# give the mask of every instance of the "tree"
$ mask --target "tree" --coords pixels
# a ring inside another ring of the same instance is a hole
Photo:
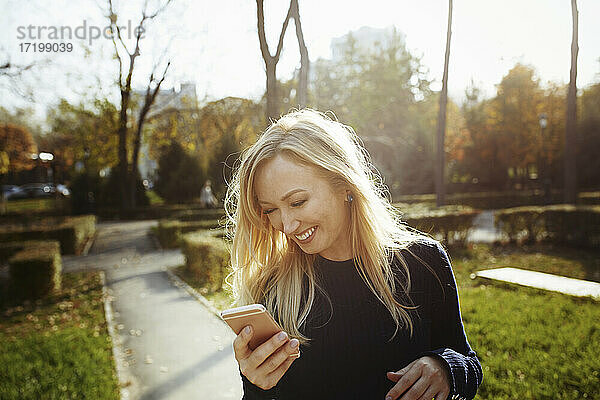
[[[434,186],[433,175],[435,148],[436,97],[432,95],[421,61],[407,50],[402,34],[396,30],[385,31],[382,42],[375,46],[364,46],[357,42],[351,32],[339,46],[338,57],[332,60],[318,59],[313,65],[314,79],[311,83],[311,102],[317,109],[333,111],[338,119],[353,127],[364,143],[380,173],[384,176],[393,193],[409,194],[431,192]]]
[[[48,123],[50,127],[50,131],[38,139],[39,147],[54,154],[55,158],[57,173],[62,173],[65,177],[74,175],[76,165],[83,166],[86,171],[96,175],[103,169],[115,166],[118,160],[117,148],[118,140],[114,133],[118,127],[118,111],[114,104],[106,99],[95,99],[92,104],[79,103],[75,105],[70,103],[66,99],[61,99],[57,106],[48,110]]]
[[[448,68],[450,52],[452,17],[453,1],[449,0],[447,35],[447,37],[443,77],[442,90],[440,97],[439,110],[437,128],[437,159],[436,178],[436,203],[437,207],[442,206],[445,202],[444,174],[445,156],[444,158],[445,147],[444,145],[446,122],[447,88],[448,74]]]
[[[173,109],[157,115],[150,121],[148,129],[151,133],[148,138],[150,156],[154,159],[159,159],[163,153],[163,148],[170,146],[172,142],[177,142],[184,151],[198,159],[202,170],[202,176],[196,177],[197,184],[201,186],[204,182],[200,179],[211,179],[213,191],[217,197],[225,193],[228,174],[228,168],[234,160],[231,156],[237,153],[255,141],[258,133],[264,128],[265,120],[261,105],[250,100],[241,98],[229,97],[211,102],[202,107],[193,107],[181,110]]]
[[[258,30],[259,42],[262,56],[265,63],[266,73],[266,93],[267,101],[266,114],[267,120],[274,119],[279,117],[279,104],[277,103],[278,89],[278,84],[276,76],[276,69],[283,47],[283,41],[288,24],[294,8],[294,1],[292,0],[283,24],[280,34],[275,54],[271,56],[266,38],[264,20],[264,0],[256,0],[257,4],[257,10]]]
[[[135,31],[135,43],[134,48],[132,52],[125,43],[121,34],[121,29],[118,23],[118,17],[114,10],[112,0],[108,0],[109,12],[107,16],[110,22],[111,36],[115,50],[115,56],[118,60],[119,70],[118,84],[121,96],[121,100],[119,116],[119,124],[117,132],[119,143],[118,151],[119,159],[119,173],[121,189],[121,208],[126,209],[134,206],[136,193],[135,182],[139,174],[137,163],[144,122],[149,110],[154,102],[170,66],[168,61],[161,74],[157,75],[159,63],[155,64],[152,72],[149,78],[145,96],[136,123],[132,162],[130,166],[128,155],[128,112],[131,108],[132,82],[136,59],[140,56],[140,41],[144,33],[146,23],[161,14],[172,0],[167,0],[163,5],[157,8],[154,12],[148,13],[145,3],[138,27]]]
[[[589,190],[598,190],[600,187],[600,157],[597,156],[600,154],[600,115],[597,110],[600,110],[600,83],[597,83],[584,90],[580,98],[580,104],[581,116],[577,131],[578,137],[578,141],[577,162],[581,167],[577,169],[577,181],[579,187]]]
[[[37,147],[30,132],[19,126],[8,124],[0,125],[0,151],[5,153],[8,163],[7,172],[15,172],[33,168],[34,166],[32,159],[32,154],[37,154]]]
[[[229,97],[206,104],[200,111],[199,128],[201,135],[201,142],[198,147],[203,166],[207,176],[211,179],[213,192],[218,199],[225,194],[227,181],[231,178],[231,167],[236,158],[234,155],[239,153],[244,148],[256,141],[257,133],[264,127],[265,121],[258,105],[250,100],[232,97]]]
[[[37,148],[33,140],[31,133],[22,127],[14,125],[5,124],[0,126],[0,183],[4,184],[6,180],[6,176],[10,173],[15,173],[22,170],[30,169],[34,167],[32,155],[37,153]],[[6,213],[6,200],[4,196],[4,191],[0,194],[0,198],[1,205],[0,209],[1,213]]]
[[[22,78],[27,74],[31,73],[37,67],[47,63],[47,61],[43,62],[35,62],[27,64],[15,64],[10,61],[10,57],[2,52],[0,55],[0,88],[5,87],[11,92],[21,97],[31,100],[33,100],[33,95],[31,92],[31,88],[29,85],[25,84]]]
[[[480,100],[479,89],[472,87],[466,91],[466,100],[463,104],[462,111],[465,119],[464,132],[459,133],[462,138],[451,138],[451,154],[464,150],[463,164],[454,170],[486,190],[501,190],[509,188],[512,184],[527,185],[534,173],[539,173],[545,162],[556,158],[559,145],[556,141],[555,133],[561,123],[560,110],[555,101],[561,87],[551,86],[546,90],[542,89],[533,68],[517,63],[503,78],[497,86],[497,94],[493,99]],[[539,123],[539,116],[542,112],[548,114],[549,124],[542,135]],[[457,147],[460,143],[464,144],[464,148]]]
[[[308,98],[308,84],[309,68],[310,64],[308,52],[304,39],[301,24],[298,4],[298,0],[291,0],[291,9],[292,11],[291,16],[294,20],[296,29],[296,34],[300,53],[301,65],[298,80],[297,99],[298,107],[301,108],[306,107]]]
[[[185,150],[178,142],[174,141],[168,146],[164,148],[159,161],[158,175],[156,185],[156,192],[163,198],[169,202],[189,201],[199,196],[206,177],[202,170],[198,159]]]
[[[564,180],[565,184],[564,197],[565,202],[575,204],[577,196],[577,172],[576,168],[577,118],[577,86],[576,82],[577,76],[578,38],[578,13],[576,0],[571,0],[572,16],[572,22],[571,65],[569,86],[567,98],[567,107],[565,137],[565,171]]]

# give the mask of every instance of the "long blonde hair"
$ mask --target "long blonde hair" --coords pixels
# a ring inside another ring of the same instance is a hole
[[[318,285],[313,265],[316,255],[304,253],[295,242],[280,231],[273,228],[267,219],[263,217],[254,192],[254,182],[257,170],[262,163],[282,153],[301,164],[312,166],[335,188],[347,188],[352,192],[350,234],[354,262],[361,277],[378,299],[389,311],[396,324],[395,336],[400,327],[413,331],[413,325],[407,310],[413,307],[399,303],[395,297],[399,290],[407,294],[410,288],[410,277],[407,264],[400,251],[422,235],[407,229],[401,222],[399,212],[387,199],[385,187],[360,139],[352,129],[315,110],[304,109],[291,112],[272,123],[253,145],[243,151],[228,188],[225,200],[226,233],[231,242],[231,260],[233,283],[228,282],[232,288],[236,305],[262,303],[280,322],[284,330],[304,344],[311,340],[302,334],[299,328],[305,323],[310,312]],[[393,256],[398,258],[408,280],[399,286],[391,266]],[[308,278],[307,296],[303,302],[303,279]]]

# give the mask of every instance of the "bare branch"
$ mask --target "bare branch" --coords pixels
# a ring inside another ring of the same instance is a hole
[[[280,33],[279,40],[275,55],[271,56],[266,38],[264,23],[264,0],[257,0],[257,12],[259,41],[262,55],[265,62],[274,63],[278,62],[283,46],[283,41],[292,12],[292,1],[290,5]]]
[[[14,65],[7,61],[4,65],[0,65],[0,76],[4,76],[13,78],[19,76],[24,72],[34,67],[35,63],[33,63],[26,65]]]
[[[275,56],[274,55],[275,62],[278,62],[283,46],[283,42],[286,30],[292,13],[293,1],[294,0],[292,0],[285,19],[283,23],[282,30],[281,30],[278,44]]]
[[[264,11],[263,0],[257,0],[257,8],[258,30],[260,47],[263,58],[266,62],[270,61],[272,58],[268,49],[268,44],[266,40],[265,30],[264,23]]]
[[[114,30],[117,33],[117,37],[123,47],[127,53],[127,54],[131,56],[131,54],[123,40],[121,33],[120,28],[117,22],[118,17],[113,8],[112,0],[108,0],[109,6],[109,15],[108,17],[111,23],[110,27],[111,27],[113,43],[114,43]],[[115,43],[115,48],[117,49]]]

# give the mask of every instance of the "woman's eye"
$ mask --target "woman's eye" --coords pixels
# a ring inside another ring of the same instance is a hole
[[[292,203],[292,207],[299,207],[303,204],[306,203],[306,200],[301,200],[294,203]],[[272,209],[267,210],[263,210],[263,215],[268,215],[272,213],[272,212],[276,210],[272,208]]]

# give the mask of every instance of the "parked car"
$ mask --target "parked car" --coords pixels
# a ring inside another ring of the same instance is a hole
[[[61,184],[57,184],[56,187],[56,189],[62,196],[67,197],[71,195],[71,193],[70,191],[65,185]]]
[[[29,184],[21,185],[21,189],[26,193],[26,198],[37,198],[52,197],[56,194],[56,189],[53,184],[49,183],[33,183]]]
[[[23,190],[18,186],[14,185],[3,185],[2,187],[2,191],[4,196],[7,200],[20,198],[20,196],[25,196],[25,194]]]

